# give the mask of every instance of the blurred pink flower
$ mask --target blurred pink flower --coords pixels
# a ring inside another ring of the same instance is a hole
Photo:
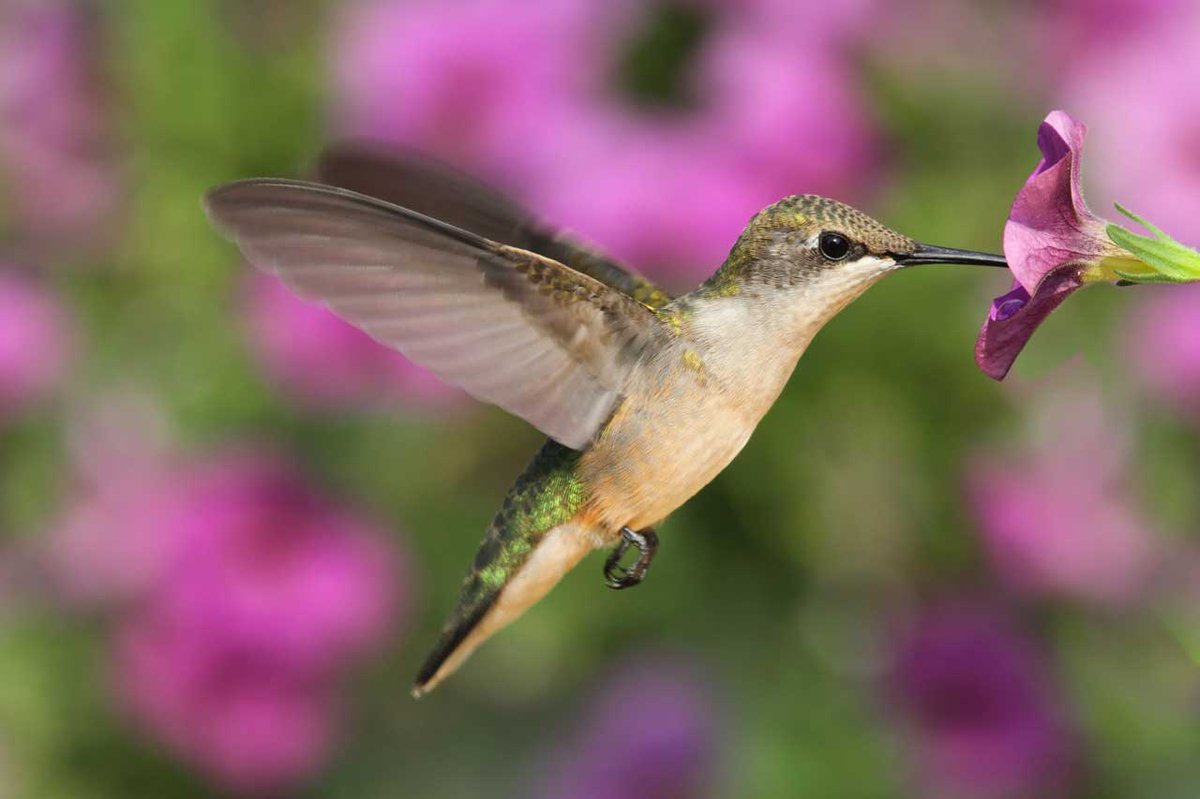
[[[334,48],[338,127],[352,136],[420,146],[463,168],[477,171],[490,178],[516,177],[529,165],[522,160],[549,135],[543,129],[554,126],[546,104],[564,97],[590,61],[578,48],[588,25],[600,17],[599,5],[566,0],[514,4],[499,0],[456,0],[444,3],[385,0],[360,0],[351,5]],[[510,168],[505,166],[508,159],[518,159]]]
[[[86,490],[67,512],[47,539],[49,568],[57,590],[68,601],[82,607],[126,602],[139,598],[162,579],[165,560],[177,543],[172,536],[163,534],[169,514],[176,474],[139,472],[115,475],[112,483],[97,490]]]
[[[165,619],[199,635],[215,635],[231,644],[272,652],[282,660],[317,672],[371,648],[384,638],[395,608],[396,574],[385,539],[371,526],[320,497],[284,464],[250,454],[219,459],[180,477],[185,481],[164,522],[176,544],[152,600]]]
[[[383,644],[405,605],[405,574],[383,535],[374,526],[319,496],[286,463],[244,451],[191,464],[164,459],[137,476],[121,475],[109,482],[92,475],[90,490],[52,542],[50,566],[72,599],[119,601],[114,669],[120,699],[143,728],[222,785],[239,790],[280,790],[313,774],[324,765],[334,738],[337,684],[348,665]]]
[[[1102,604],[1121,604],[1140,594],[1153,567],[1155,551],[1147,533],[1145,520],[1139,517],[1120,493],[1096,479],[1085,464],[1070,464],[1074,472],[1063,473],[1061,464],[1021,464],[980,466],[973,472],[971,482],[973,504],[994,569],[1010,587],[1027,593],[1055,595]]]
[[[1131,496],[1126,443],[1097,400],[1078,386],[1041,404],[1041,421],[1033,427],[1032,444],[1011,454],[979,457],[968,472],[968,493],[992,565],[999,578],[1012,590],[1110,606],[1124,605],[1140,597],[1161,557],[1152,525],[1140,515]]]
[[[679,83],[696,102],[678,107],[632,100],[616,83],[629,47],[649,30],[668,4],[602,3],[568,0],[496,8],[496,0],[456,0],[446,3],[373,0],[353,5],[336,46],[340,129],[346,133],[427,149],[509,189],[552,222],[574,230],[636,266],[690,280],[709,275],[720,262],[748,217],[785,194],[812,192],[854,193],[871,182],[875,138],[848,52],[869,18],[870,2],[805,7],[803,15],[777,0],[700,1],[671,9],[706,21],[695,52],[682,68]]]
[[[111,162],[103,157],[102,122],[94,67],[91,63],[89,23],[81,4],[68,0],[50,0],[46,2],[12,2],[0,14],[0,110],[0,169],[24,231],[43,238],[88,236],[113,206],[117,195]]]
[[[90,404],[67,417],[64,426],[75,486],[73,499],[54,528],[45,537],[45,567],[60,597],[80,607],[124,604],[140,598],[163,579],[164,565],[177,537],[162,534],[181,478],[181,465],[170,461],[165,454],[165,422],[160,408],[149,397],[125,390],[93,398]]]
[[[581,233],[603,250],[628,263],[652,265],[647,271],[659,279],[699,279],[714,271],[752,214],[745,209],[762,207],[765,194],[735,173],[732,163],[724,168],[715,164],[716,147],[707,156],[699,144],[683,150],[664,141],[657,149],[648,141],[635,152],[622,153],[618,163],[607,163],[599,156],[576,165],[573,179],[544,187],[533,204],[548,209],[544,216],[556,225]],[[617,149],[622,137],[614,131],[607,137]],[[688,167],[698,161],[714,164],[702,170]],[[705,198],[705,202],[691,202],[685,198]]]
[[[1156,27],[1082,61],[1060,92],[1073,111],[1088,119],[1093,132],[1089,147],[1092,154],[1089,177],[1105,193],[1169,231],[1177,240],[1194,247],[1200,246],[1200,59],[1196,58],[1197,33],[1200,29],[1200,10],[1191,5],[1189,12],[1168,16]]]
[[[579,732],[559,751],[535,793],[541,799],[699,799],[715,794],[719,723],[710,688],[687,662],[659,657],[625,665],[609,677],[596,696]]]
[[[888,689],[910,734],[905,738],[918,764],[923,796],[950,799],[1006,799],[1035,796],[1044,799],[1069,796],[1074,757],[1072,737],[1053,696],[1046,665],[1034,645],[1000,611],[983,605],[962,602],[925,609],[894,641]]]
[[[1179,20],[1179,13],[1187,10],[1187,0],[1049,0],[1025,11],[1025,15],[1033,31],[1034,38],[1040,41],[1046,58],[1058,70],[1086,69],[1088,60],[1106,58],[1116,49],[1131,41],[1156,36],[1165,25]]]
[[[245,309],[252,344],[267,374],[291,395],[306,403],[322,407],[381,406],[397,399],[409,408],[430,411],[460,405],[466,396],[440,381],[435,375],[379,343],[320,306],[299,299],[273,276],[255,273],[249,279]]]
[[[255,647],[239,647],[217,635],[181,627],[173,620],[155,618],[153,606],[118,630],[114,664],[117,691],[135,721],[159,738],[166,746],[228,788],[246,792],[278,792],[312,775],[327,761],[335,742],[336,704],[331,681],[325,675],[310,673]]]
[[[1143,385],[1155,396],[1192,422],[1200,423],[1200,286],[1173,286],[1166,290],[1150,288],[1134,312],[1128,328],[1131,332],[1127,339],[1128,360]]]
[[[71,323],[66,309],[52,292],[32,279],[0,266],[0,423],[47,398],[66,376],[71,358]]]

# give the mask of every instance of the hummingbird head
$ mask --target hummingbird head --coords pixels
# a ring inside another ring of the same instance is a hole
[[[840,202],[815,195],[797,195],[786,198],[762,210],[751,219],[721,269],[705,285],[710,293],[732,295],[769,289],[799,288],[810,303],[829,304],[834,313],[884,275],[910,265],[936,263],[1006,266],[1003,256],[923,244],[891,229],[863,213]]]

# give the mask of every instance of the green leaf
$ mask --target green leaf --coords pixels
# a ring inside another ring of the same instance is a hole
[[[1114,243],[1133,254],[1163,274],[1179,280],[1200,279],[1200,258],[1195,258],[1195,263],[1190,263],[1186,253],[1178,252],[1182,245],[1172,247],[1169,243],[1136,234],[1111,223],[1106,229],[1109,237]]]
[[[1121,213],[1134,221],[1141,226],[1152,232],[1158,238],[1174,242],[1172,238],[1162,230],[1144,218],[1134,213],[1119,203],[1114,203],[1114,207]]]
[[[1191,282],[1191,280],[1187,278],[1172,277],[1165,274],[1157,274],[1151,275],[1131,273],[1127,273],[1120,270],[1113,270],[1115,274],[1124,280],[1134,284],[1175,284]]]
[[[1117,210],[1153,233],[1155,238],[1136,234],[1116,224],[1107,224],[1106,231],[1111,241],[1134,255],[1159,272],[1161,276],[1138,276],[1117,271],[1122,278],[1141,283],[1173,283],[1200,280],[1200,253],[1176,241],[1156,226],[1120,205],[1115,203]]]

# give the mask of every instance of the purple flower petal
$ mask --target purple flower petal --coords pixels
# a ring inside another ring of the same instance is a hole
[[[1031,293],[1050,272],[1064,263],[1094,261],[1117,253],[1115,246],[1107,238],[1104,221],[1092,214],[1085,203],[1080,185],[1079,165],[1086,128],[1063,111],[1052,111],[1039,128],[1037,143],[1044,157],[1015,198],[1004,232],[1004,251],[1011,269],[1018,282]]]
[[[1011,290],[994,301],[976,343],[976,359],[981,369],[993,379],[1002,380],[1038,325],[1072,293],[1087,282],[1105,279],[1095,267],[1105,258],[1130,255],[1107,239],[1106,223],[1088,210],[1080,185],[1080,162],[1086,127],[1062,111],[1052,111],[1045,119],[1038,130],[1038,145],[1043,157],[1015,198],[1004,231],[1004,252],[1015,281]]]
[[[989,321],[1005,321],[1023,309],[1030,299],[1029,293],[1018,282],[1009,292],[996,298],[993,302],[989,315]]]
[[[994,300],[988,318],[983,325],[977,340],[975,353],[977,362],[984,373],[996,380],[1002,380],[1037,327],[1073,292],[1083,285],[1080,268],[1071,264],[1066,264],[1050,273],[1038,284],[1032,297],[1019,282],[1014,281],[1013,289]]]

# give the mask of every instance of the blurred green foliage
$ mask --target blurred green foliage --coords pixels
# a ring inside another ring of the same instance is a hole
[[[534,430],[494,409],[481,408],[460,419],[426,420],[385,413],[314,417],[295,410],[266,385],[249,357],[237,308],[241,272],[232,248],[213,235],[198,205],[205,189],[238,176],[298,173],[325,141],[327,89],[319,51],[328,11],[315,2],[282,37],[250,35],[257,3],[126,1],[119,13],[101,14],[128,173],[126,225],[109,263],[57,277],[88,331],[74,389],[76,401],[132,383],[163,400],[184,442],[200,449],[245,436],[292,452],[335,493],[362,503],[395,528],[413,552],[412,593],[420,611],[401,640],[357,680],[350,736],[329,773],[306,794],[331,798],[521,796],[547,745],[570,728],[583,694],[623,653],[666,649],[694,653],[714,673],[727,712],[725,782],[730,796],[832,796],[868,799],[902,795],[908,766],[875,685],[880,643],[897,607],[917,595],[990,588],[961,490],[964,461],[974,448],[1004,440],[1016,417],[1006,392],[974,369],[970,349],[988,299],[1004,289],[1005,277],[952,267],[918,270],[889,279],[845,311],[815,342],[785,393],[734,465],[664,525],[656,572],[638,591],[615,594],[602,590],[598,555],[567,577],[552,597],[483,649],[446,688],[416,704],[407,697],[408,681],[441,623],[489,516],[540,439]],[[18,767],[23,795],[45,797],[204,796],[209,790],[129,731],[108,705],[100,626],[40,610],[0,630],[0,746]],[[1011,198],[1034,158],[1032,134],[1045,109],[985,80],[920,82],[877,69],[868,82],[888,141],[887,188],[869,211],[921,240],[995,250]],[[1091,779],[1085,796],[1191,797],[1200,781],[1195,666],[1157,620],[1046,606],[1030,619],[1056,652],[1068,703],[1086,727]],[[48,410],[3,433],[0,455],[0,528],[25,536],[53,520],[57,500],[68,488],[63,433]],[[1120,292],[1096,290],[1051,318],[1022,362],[1023,375],[1045,374],[1080,350],[1119,393]],[[1167,527],[1190,537],[1200,510],[1194,485],[1200,449],[1173,419],[1141,409],[1136,419],[1146,496]],[[646,83],[655,98],[675,89]]]

